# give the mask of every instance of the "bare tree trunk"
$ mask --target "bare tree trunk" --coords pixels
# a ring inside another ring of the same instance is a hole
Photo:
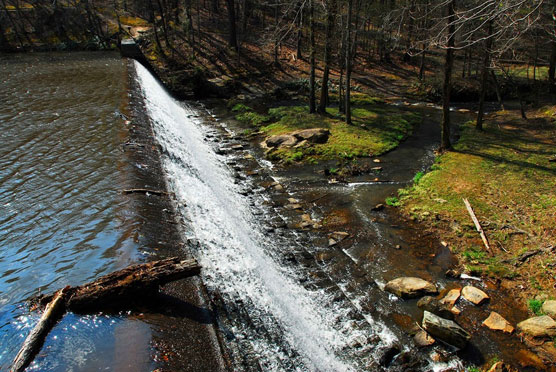
[[[297,36],[296,55],[297,59],[302,59],[302,41],[303,33],[302,35],[303,21],[303,3],[299,1],[298,10],[299,13],[298,22]]]
[[[455,35],[456,29],[454,22],[455,20],[455,14],[456,0],[452,0],[447,4],[448,20],[448,39],[444,71],[443,98],[443,117],[440,150],[448,150],[452,148],[450,137],[450,96],[452,84],[451,81],[454,58]]]
[[[229,24],[229,46],[236,50],[237,52],[238,48],[237,37],[236,26],[235,5],[234,0],[227,0],[227,5]]]
[[[497,97],[497,100],[502,110],[506,110],[505,109],[502,96],[499,85],[498,80],[494,71],[495,70],[491,70],[491,76],[493,80]]]
[[[211,0],[212,11],[217,14],[219,13],[219,1],[217,0]]]
[[[353,0],[348,0],[348,13],[346,27],[346,80],[345,103],[345,122],[348,124],[352,124],[351,111],[351,103],[350,99],[351,93],[351,57],[352,53],[351,38],[351,26],[352,20]]]
[[[492,47],[493,20],[488,21],[488,34],[485,47],[485,52],[482,69],[481,84],[480,96],[479,103],[478,112],[476,122],[476,129],[483,130],[483,124],[484,108],[488,77],[488,71],[490,63],[490,55]]]
[[[314,9],[314,0],[309,0],[310,34],[310,78],[309,111],[311,114],[316,112],[315,75],[316,62],[315,59],[315,32]]]
[[[324,55],[324,68],[321,87],[321,94],[319,107],[318,112],[323,114],[326,112],[326,108],[329,102],[328,89],[329,76],[330,68],[330,60],[332,37],[334,23],[336,3],[335,5],[335,0],[328,0],[327,9],[326,35]]]

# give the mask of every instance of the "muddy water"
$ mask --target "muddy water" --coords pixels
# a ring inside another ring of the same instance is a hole
[[[6,56],[0,58],[0,286],[0,370],[6,370],[36,319],[36,314],[29,314],[23,301],[33,295],[52,291],[66,285],[78,285],[139,260],[135,233],[137,225],[126,202],[118,191],[124,187],[122,154],[123,120],[117,113],[127,102],[126,72],[124,64],[117,54],[95,53],[37,54]],[[151,332],[149,326],[124,314],[112,316],[80,316],[69,313],[54,329],[33,366],[33,370],[145,370],[151,368],[150,351]]]

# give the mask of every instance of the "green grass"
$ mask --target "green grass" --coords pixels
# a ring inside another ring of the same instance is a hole
[[[470,122],[461,129],[461,137],[454,150],[439,156],[427,174],[415,176],[413,185],[398,192],[404,213],[415,219],[431,224],[441,220],[442,232],[438,234],[451,241],[451,246],[458,246],[460,257],[468,269],[496,277],[514,278],[534,276],[524,285],[533,292],[550,288],[550,277],[554,275],[554,269],[547,266],[541,271],[541,264],[535,264],[535,259],[541,259],[541,254],[515,269],[511,264],[521,252],[556,243],[556,163],[548,161],[556,152],[554,144],[555,133],[551,117],[541,115],[525,122],[509,114],[500,117],[501,127],[496,123],[488,123],[484,132],[477,132]],[[461,198],[468,198],[488,237],[497,259],[490,258],[479,237]]]
[[[378,99],[359,94],[356,101],[362,106],[354,106],[352,112],[352,126],[344,123],[344,116],[335,108],[328,108],[327,115],[309,114],[308,107],[303,105],[291,106],[283,106],[270,109],[267,115],[246,118],[247,112],[241,114],[244,121],[248,120],[255,125],[266,123],[259,129],[268,136],[290,133],[299,130],[313,128],[324,128],[329,129],[331,134],[327,143],[310,145],[300,148],[285,148],[274,150],[268,154],[269,158],[276,161],[291,162],[294,158],[298,161],[314,162],[319,160],[352,159],[359,157],[374,156],[382,154],[397,147],[402,140],[412,133],[414,125],[420,122],[420,116],[414,113],[403,111],[398,108],[375,104]],[[299,154],[300,151],[302,155],[293,156],[293,153]]]
[[[532,312],[534,314],[538,316],[543,315],[542,311],[541,309],[544,301],[535,299],[529,299],[527,302],[528,307]]]

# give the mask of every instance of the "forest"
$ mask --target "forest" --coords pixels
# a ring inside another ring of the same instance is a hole
[[[290,198],[276,197],[293,222],[271,223],[268,232],[285,227],[323,235],[325,250],[317,250],[309,255],[334,282],[342,282],[339,272],[362,273],[361,278],[377,274],[360,262],[380,261],[371,249],[354,260],[356,268],[347,270],[338,255],[386,235],[392,235],[382,256],[394,269],[374,284],[405,301],[402,310],[387,308],[388,319],[412,337],[418,348],[428,348],[436,339],[464,350],[457,353],[466,363],[448,370],[489,371],[556,370],[556,338],[556,0],[259,0],[0,0],[0,51],[4,56],[21,53],[102,51],[123,50],[127,41],[140,50],[138,60],[161,81],[175,100],[200,104],[215,111],[210,125],[227,120],[235,131],[230,145],[207,135],[219,157],[252,148],[240,161],[263,158],[281,176],[261,186],[270,193],[291,192]],[[403,360],[403,347],[399,346],[378,363],[383,370],[427,370]],[[234,185],[263,172],[248,166],[244,176],[233,158]],[[362,232],[372,223],[387,226],[376,236]],[[465,347],[472,337],[483,338],[486,346]],[[378,187],[363,196],[355,191],[362,184]],[[425,313],[421,326],[413,315],[416,308]],[[403,274],[405,255],[418,257],[409,259],[408,272]],[[431,284],[439,277],[447,283],[437,288]],[[326,185],[324,191],[310,186],[312,182]],[[440,351],[434,362],[448,360]],[[354,192],[337,192],[338,184]],[[173,151],[161,147],[162,158]],[[366,217],[356,217],[360,205]],[[253,189],[248,187],[240,193],[250,195]],[[362,309],[373,308],[365,300]],[[427,271],[427,265],[441,267]]]

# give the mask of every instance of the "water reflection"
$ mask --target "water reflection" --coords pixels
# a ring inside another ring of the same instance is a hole
[[[118,55],[102,53],[74,53],[70,54],[40,54],[5,56],[0,59],[0,103],[0,180],[0,370],[7,369],[21,343],[36,320],[34,314],[29,314],[22,301],[40,292],[49,292],[65,285],[78,285],[125,266],[138,260],[134,232],[137,226],[118,191],[123,188],[121,144],[122,120],[116,113],[126,93],[125,68]],[[94,317],[67,315],[48,337],[45,347],[32,368],[36,370],[96,370],[113,366],[117,357],[113,352],[120,336],[114,334],[119,329],[137,333],[133,338],[145,348],[149,341],[148,325],[121,317]]]

